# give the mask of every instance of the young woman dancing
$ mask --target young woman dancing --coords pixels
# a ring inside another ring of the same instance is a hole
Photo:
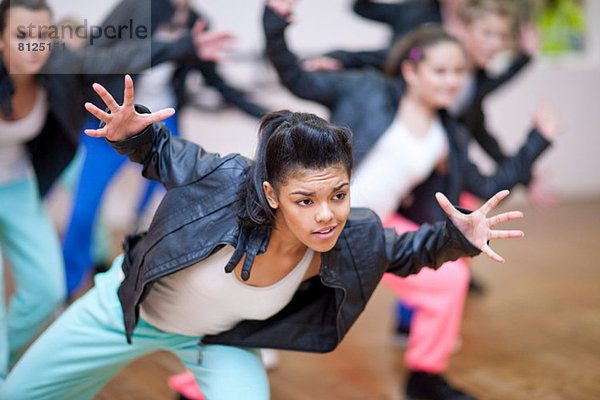
[[[491,227],[523,216],[518,210],[487,218],[488,214],[508,192],[500,192],[472,214],[464,214],[455,209],[441,193],[436,197],[450,219],[400,236],[392,230],[384,230],[378,217],[369,209],[351,209],[349,188],[352,165],[351,133],[313,115],[282,111],[268,114],[261,122],[256,162],[235,154],[221,157],[183,139],[172,137],[163,124],[154,123],[173,114],[172,108],[153,113],[133,103],[133,82],[126,76],[124,102],[120,107],[101,85],[93,86],[110,110],[109,114],[88,103],[85,108],[105,123],[99,129],[86,131],[89,135],[106,138],[118,152],[143,165],[143,176],[161,182],[167,190],[147,233],[129,237],[124,244],[124,254],[116,259],[110,271],[96,276],[96,286],[78,300],[47,329],[18,362],[0,390],[0,398],[39,399],[90,398],[122,367],[135,358],[159,349],[172,350],[194,374],[206,399],[269,399],[269,384],[257,351],[249,349],[265,347],[318,352],[332,351],[361,313],[385,271],[404,276],[417,272],[424,266],[437,267],[447,260],[484,253],[497,260],[499,256],[488,246],[489,239],[521,237],[522,231],[494,231]]]

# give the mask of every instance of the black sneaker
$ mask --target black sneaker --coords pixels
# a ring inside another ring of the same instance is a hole
[[[409,399],[430,400],[477,400],[474,396],[468,394],[458,389],[453,387],[443,378],[441,374],[430,374],[425,372],[411,371],[406,386],[406,394]]]
[[[397,325],[392,335],[392,339],[391,340],[392,344],[395,348],[402,349],[406,349],[408,346],[408,340],[410,333],[410,325]]]
[[[471,275],[469,283],[468,292],[471,294],[481,295],[485,294],[486,290],[485,285],[480,281],[472,276]]]

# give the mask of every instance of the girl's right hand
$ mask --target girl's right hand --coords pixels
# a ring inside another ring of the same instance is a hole
[[[538,103],[536,112],[533,118],[536,126],[538,130],[547,141],[552,142],[564,131],[564,129],[560,120],[558,114],[550,104],[544,100],[540,100]]]
[[[291,14],[293,8],[298,0],[267,0],[267,6],[273,11],[286,19],[288,23],[295,22]]]
[[[529,56],[532,57],[536,56],[539,52],[541,45],[541,36],[538,29],[534,24],[530,22],[525,23],[521,24],[520,29],[519,41],[519,45],[522,51]]]
[[[85,103],[86,110],[105,123],[104,127],[97,129],[87,129],[84,131],[87,135],[95,137],[103,137],[111,141],[118,141],[126,139],[140,132],[153,123],[167,118],[173,115],[176,111],[172,108],[166,108],[153,113],[145,114],[140,114],[135,111],[133,100],[133,82],[130,76],[126,74],[125,79],[124,102],[120,107],[109,92],[101,85],[97,83],[92,85],[94,90],[101,98],[110,110],[110,114],[101,110],[92,103]]]
[[[334,58],[326,56],[319,56],[302,61],[302,68],[308,71],[327,71],[325,72],[333,71],[337,71],[343,69],[343,64],[338,60]]]

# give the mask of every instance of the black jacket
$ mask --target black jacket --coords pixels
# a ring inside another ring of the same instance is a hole
[[[390,26],[392,33],[390,43],[390,47],[397,40],[416,27],[429,23],[441,24],[442,20],[440,5],[438,1],[430,0],[408,0],[389,3],[374,2],[370,0],[355,0],[353,7],[355,13],[365,18],[384,23]]]
[[[469,134],[494,161],[499,164],[509,157],[501,148],[498,142],[487,129],[483,109],[483,103],[487,95],[513,78],[531,61],[530,57],[524,53],[520,53],[511,64],[507,70],[498,76],[492,77],[483,69],[479,69],[475,71],[474,82],[475,82],[474,95],[471,101],[457,117],[459,121],[466,127]]]
[[[72,159],[76,151],[80,133],[87,112],[83,107],[91,84],[106,74],[142,71],[150,60],[154,64],[173,59],[181,59],[194,55],[195,51],[191,36],[186,36],[174,44],[151,42],[151,47],[143,48],[133,43],[123,43],[110,47],[101,49],[94,46],[87,46],[77,51],[61,48],[52,52],[47,62],[38,76],[40,83],[47,93],[49,108],[45,123],[39,135],[27,143],[41,194],[45,194]],[[0,104],[5,115],[12,114],[12,98],[14,91],[9,74],[0,59]]]
[[[391,32],[391,36],[388,46],[384,49],[369,51],[351,51],[339,50],[330,52],[325,55],[338,59],[346,69],[361,69],[367,67],[373,67],[382,70],[389,52],[396,41],[412,30],[424,24],[442,24],[440,5],[437,1],[419,0],[412,0],[398,1],[394,3],[382,3],[369,0],[355,0],[353,8],[354,12],[362,17],[389,25]]]
[[[241,225],[237,217],[237,193],[247,174],[251,161],[239,155],[231,154],[223,157],[205,151],[198,145],[170,135],[164,124],[153,124],[134,137],[111,144],[118,152],[143,165],[143,176],[163,183],[167,192],[154,217],[147,233],[128,237],[124,245],[125,256],[123,266],[125,277],[118,291],[123,310],[126,333],[129,341],[138,318],[139,305],[156,280],[205,259],[226,244],[234,246],[235,252],[223,271],[231,272],[245,254],[244,269],[252,264],[255,256],[266,251],[272,228],[263,227],[250,229]],[[264,321],[248,320],[221,334],[203,337],[203,342],[252,347],[265,347],[320,352],[330,351],[338,344],[363,310],[384,272],[391,272],[401,276],[417,273],[423,266],[439,267],[446,260],[479,254],[479,250],[472,245],[449,220],[433,225],[424,225],[418,231],[399,236],[392,230],[384,230],[377,216],[369,209],[353,209],[334,249],[322,255],[319,275],[304,282],[291,301],[282,311]],[[138,106],[141,112],[147,111]]]
[[[299,97],[319,102],[328,107],[331,112],[330,120],[334,123],[348,125],[354,134],[354,150],[355,164],[360,164],[365,155],[392,123],[405,89],[405,83],[398,79],[387,78],[375,70],[348,70],[336,72],[309,72],[301,68],[296,57],[287,47],[284,36],[287,21],[266,7],[264,17],[264,25],[267,47],[267,54],[276,69],[282,84]],[[533,128],[526,142],[516,155],[508,158],[499,165],[496,173],[490,176],[482,175],[474,164],[468,158],[468,134],[446,111],[440,111],[440,118],[446,132],[449,144],[449,172],[444,175],[434,173],[413,193],[415,208],[405,209],[406,216],[419,223],[439,221],[445,215],[435,200],[433,193],[440,191],[447,195],[451,202],[458,203],[460,193],[465,190],[483,198],[489,198],[499,190],[511,188],[517,184],[529,182],[531,164],[550,144]]]

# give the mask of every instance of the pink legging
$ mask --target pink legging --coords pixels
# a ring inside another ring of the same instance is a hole
[[[385,274],[382,281],[402,301],[416,310],[412,318],[407,350],[405,354],[405,365],[412,370],[439,373],[446,369],[448,361],[457,340],[469,281],[469,270],[464,258],[456,261],[444,263],[437,271],[429,268],[423,268],[418,274],[403,278],[390,274]],[[386,227],[393,228],[400,234],[409,231],[414,231],[418,229],[417,225],[397,214],[388,218],[383,222]]]

